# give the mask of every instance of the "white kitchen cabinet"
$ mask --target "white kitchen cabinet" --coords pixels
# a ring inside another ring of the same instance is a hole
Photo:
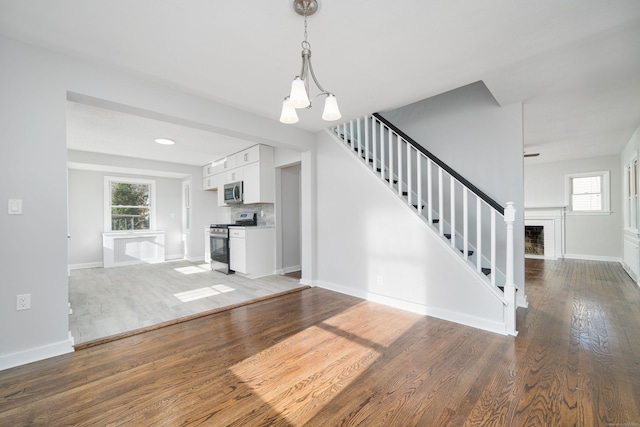
[[[273,147],[259,144],[254,146],[235,154],[235,166],[238,167],[243,166],[260,161],[263,162],[274,163],[274,151]]]
[[[235,168],[236,166],[235,157],[235,153],[231,155],[227,156],[225,161],[221,163],[221,171],[227,171]]]
[[[203,190],[213,190],[217,189],[218,185],[218,181],[216,176],[214,175],[215,176],[211,176],[203,178]]]
[[[204,178],[215,175],[226,171],[226,163],[223,158],[218,161],[204,165],[202,168],[203,172],[202,173]],[[233,162],[235,165],[235,160]]]
[[[252,279],[274,274],[275,272],[275,227],[229,227],[230,261],[230,268],[238,273],[245,275]]]
[[[206,226],[204,230],[205,247],[204,248],[205,255],[204,260],[205,263],[209,264],[211,259],[210,246],[210,227]]]
[[[240,181],[244,182],[244,204],[263,203],[275,203],[275,182],[274,147],[258,144],[240,152],[230,155],[211,164],[203,166],[203,189],[208,190],[218,189],[218,206],[229,206],[224,203],[224,185]]]
[[[257,162],[243,167],[244,195],[244,204],[261,203],[275,203],[275,169],[273,163]]]
[[[225,173],[221,173],[217,175],[215,175],[215,179],[217,180],[218,184],[218,190],[217,194],[218,198],[218,206],[229,206],[225,203],[224,198],[224,186],[226,179]]]
[[[226,172],[225,175],[225,182],[226,184],[230,183],[234,183],[238,181],[242,181],[243,179],[243,167],[238,167],[233,169]]]
[[[247,274],[246,241],[246,234],[244,229],[235,229],[229,228],[230,262],[230,269],[240,273]]]
[[[202,174],[203,178],[205,178],[213,175],[217,172],[214,171],[214,167],[211,163],[202,167]]]

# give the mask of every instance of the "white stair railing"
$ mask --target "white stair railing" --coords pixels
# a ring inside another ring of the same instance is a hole
[[[333,127],[331,130],[340,137],[353,154],[357,156],[400,197],[406,202],[407,206],[428,223],[441,238],[450,240],[451,249],[468,263],[485,282],[501,294],[505,306],[506,334],[516,335],[515,322],[515,288],[513,276],[513,224],[515,220],[515,208],[510,201],[505,209],[470,183],[379,115],[371,115]],[[503,217],[505,227],[497,227],[498,217]]]

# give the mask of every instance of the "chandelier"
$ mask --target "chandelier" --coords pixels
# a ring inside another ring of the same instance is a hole
[[[293,79],[290,95],[284,99],[280,120],[282,123],[291,124],[298,122],[298,117],[295,109],[306,108],[311,108],[311,104],[309,95],[310,83],[311,78],[320,92],[317,96],[325,96],[325,104],[322,116],[323,119],[329,121],[337,120],[341,117],[336,98],[334,94],[325,90],[318,81],[314,73],[311,61],[311,47],[307,39],[307,17],[312,15],[318,10],[318,5],[317,0],[294,0],[293,6],[296,13],[304,17],[304,41],[301,43],[302,47],[302,64],[300,74]]]

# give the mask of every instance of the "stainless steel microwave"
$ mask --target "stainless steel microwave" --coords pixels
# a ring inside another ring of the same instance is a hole
[[[243,181],[231,183],[224,185],[224,202],[227,204],[241,204],[243,201]]]

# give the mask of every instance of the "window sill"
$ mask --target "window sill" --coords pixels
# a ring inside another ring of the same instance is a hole
[[[109,231],[103,232],[103,236],[107,236],[117,238],[125,238],[129,236],[137,236],[154,235],[154,236],[165,233],[164,231],[152,230],[128,230],[124,231]]]
[[[566,215],[571,216],[599,216],[610,215],[614,213],[613,211],[568,211],[567,210]]]

